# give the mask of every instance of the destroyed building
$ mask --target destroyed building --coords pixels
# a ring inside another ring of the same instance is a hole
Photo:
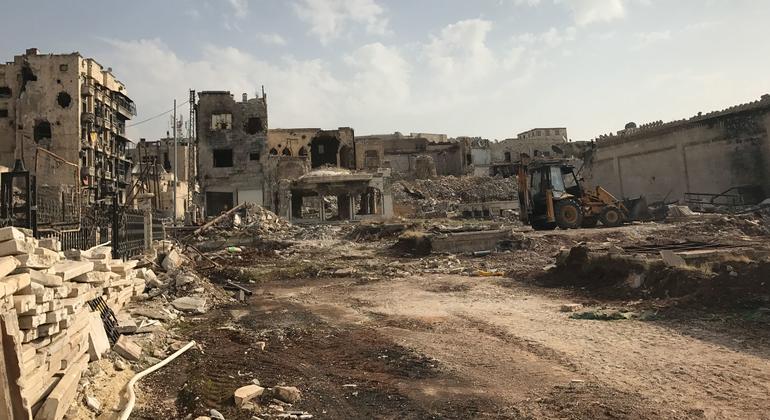
[[[352,172],[344,169],[322,169],[307,173],[295,180],[282,179],[279,185],[278,213],[295,223],[319,223],[341,221],[389,220],[393,215],[393,202],[389,177],[381,173]]]
[[[305,128],[271,129],[267,131],[268,156],[297,156],[309,158],[311,168],[328,165],[351,169],[355,168],[354,151],[354,130],[349,127],[341,127],[335,130],[324,130],[317,128]]]
[[[334,167],[350,169],[355,169],[354,148],[354,130],[349,127],[341,127],[335,130],[323,130],[319,128],[303,128],[269,129],[267,135],[267,155],[263,157],[265,180],[265,186],[262,204],[278,213],[281,206],[280,192],[278,187],[281,180],[296,180],[306,174],[312,169],[322,167]]]
[[[493,162],[513,162],[517,161],[522,153],[526,153],[530,156],[551,156],[554,152],[553,146],[559,147],[568,142],[567,128],[560,127],[558,128],[536,128],[518,134],[516,138],[511,138],[496,142],[491,143],[490,148],[491,158]]]
[[[414,176],[425,169],[418,168],[418,163],[425,162],[425,159],[417,159],[421,156],[428,156],[432,161],[438,176],[454,175],[459,176],[465,173],[467,164],[465,141],[447,140],[446,136],[433,134],[426,136],[416,133],[409,135],[405,135],[399,132],[391,134],[359,136],[355,139],[356,168],[362,170],[373,170],[377,168],[390,168],[395,175]]]
[[[173,137],[166,137],[155,141],[149,141],[142,139],[128,150],[128,155],[134,164],[133,177],[142,192],[152,194],[151,200],[152,208],[158,211],[165,217],[173,217],[175,213],[178,219],[183,219],[187,214],[195,212],[191,209],[192,197],[196,183],[197,167],[195,163],[193,141],[187,138],[176,138],[176,145]],[[177,180],[176,191],[176,202],[174,198],[174,182],[175,176]],[[176,203],[176,212],[173,211]]]
[[[116,196],[121,204],[125,201],[127,189],[131,181],[131,163],[125,155],[130,140],[126,137],[126,122],[136,115],[135,103],[127,96],[125,85],[116,78],[109,67],[105,68],[92,58],[84,58],[77,52],[66,54],[39,54],[37,49],[32,48],[0,67],[0,165],[21,169],[15,162],[23,163],[24,168],[37,176],[39,200],[43,204],[50,198],[60,199],[59,195],[64,193],[59,184],[66,184],[76,190],[82,185],[83,203],[91,203]],[[36,160],[38,148],[46,150],[45,159]],[[45,197],[50,192],[54,197]]]
[[[710,199],[717,195],[728,193],[717,198],[717,204],[750,204],[770,195],[770,141],[767,136],[770,125],[770,95],[764,95],[760,100],[705,114],[699,113],[691,118],[665,123],[660,121],[638,127],[632,123],[618,133],[599,137],[585,171],[586,180],[593,185],[601,185],[618,197],[646,196],[648,202],[664,200],[671,202]]]
[[[199,99],[196,110],[198,141],[198,174],[200,182],[202,205],[206,215],[210,217],[244,202],[263,203],[264,176],[263,161],[266,152],[268,120],[266,95],[249,99],[244,93],[240,101],[236,101],[230,91],[204,91],[199,93]]]

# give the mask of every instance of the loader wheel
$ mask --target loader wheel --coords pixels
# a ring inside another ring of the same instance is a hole
[[[534,220],[530,223],[533,229],[538,231],[553,230],[557,227],[557,224],[552,222],[548,222],[544,220]]]
[[[602,210],[600,217],[600,220],[603,225],[607,227],[616,227],[621,225],[623,220],[622,214],[619,209],[615,207],[609,206]]]
[[[582,224],[583,229],[584,228],[594,228],[597,226],[598,222],[598,218],[595,216],[584,216]]]
[[[564,200],[556,202],[554,210],[556,222],[561,229],[576,229],[581,227],[583,221],[583,217],[581,209],[578,203],[573,200]]]

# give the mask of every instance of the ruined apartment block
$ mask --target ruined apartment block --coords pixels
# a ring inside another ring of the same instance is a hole
[[[198,160],[198,172],[204,209],[207,216],[216,215],[243,202],[263,203],[264,176],[263,161],[266,151],[268,119],[266,95],[250,99],[244,93],[240,101],[236,101],[230,91],[204,91],[199,93],[199,100],[197,106]]]
[[[691,118],[667,123],[660,121],[640,126],[630,123],[616,134],[602,136],[596,139],[591,159],[586,161],[585,178],[592,185],[601,185],[618,197],[634,197],[642,195],[650,202],[665,200],[669,202],[688,202],[702,194],[727,194],[719,199],[722,204],[727,200],[752,204],[770,195],[770,141],[767,134],[770,129],[770,95],[763,95],[760,100],[705,114],[699,113]]]
[[[13,61],[0,66],[0,164],[11,168],[18,158],[38,179],[38,202],[47,203],[46,188],[57,190],[57,183],[78,184],[66,173],[52,173],[56,165],[36,168],[37,149],[41,148],[53,153],[46,156],[50,159],[64,160],[79,167],[75,175],[82,185],[83,201],[91,203],[116,196],[121,203],[125,202],[127,188],[131,180],[131,164],[125,155],[129,141],[125,133],[127,121],[136,115],[135,105],[126,93],[126,87],[112,75],[112,68],[104,68],[92,58],[85,58],[76,52],[68,54],[40,54],[34,48],[21,55],[15,56]]]

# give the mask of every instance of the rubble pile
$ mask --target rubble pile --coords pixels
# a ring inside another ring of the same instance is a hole
[[[432,179],[420,179],[412,181],[401,180],[394,182],[393,189],[394,203],[398,206],[414,208],[416,215],[420,217],[433,218],[452,217],[457,210],[459,204],[475,203],[495,201],[510,201],[517,200],[517,189],[515,179],[498,177],[462,177],[446,176]]]
[[[222,216],[211,225],[201,229],[198,239],[223,239],[240,236],[281,238],[291,236],[298,229],[288,221],[280,217],[271,211],[254,203],[247,202],[241,205],[233,211]]]
[[[86,251],[61,251],[61,244],[55,239],[34,239],[30,232],[10,227],[0,229],[0,318],[2,325],[2,339],[8,383],[2,387],[10,391],[13,418],[62,419],[78,394],[78,384],[89,362],[100,359],[110,347],[110,341],[102,319],[108,308],[117,314],[132,298],[141,294],[152,271],[144,269],[136,270],[137,261],[112,261],[110,247],[102,246]]]

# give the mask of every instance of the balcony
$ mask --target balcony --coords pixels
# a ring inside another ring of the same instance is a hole
[[[136,116],[136,107],[133,101],[129,98],[121,93],[117,92],[113,92],[112,96],[117,108],[117,112],[126,119],[129,119]]]
[[[86,81],[81,86],[81,95],[84,96],[93,96],[95,93],[95,89],[94,85],[90,82]]]

